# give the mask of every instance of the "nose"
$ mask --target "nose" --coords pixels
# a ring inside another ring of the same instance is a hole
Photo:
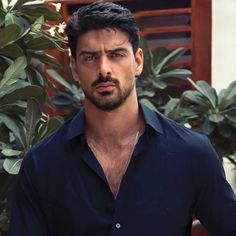
[[[98,76],[101,77],[105,77],[109,75],[110,76],[112,71],[110,62],[109,61],[107,57],[106,56],[102,56],[101,56],[99,61],[98,59]]]

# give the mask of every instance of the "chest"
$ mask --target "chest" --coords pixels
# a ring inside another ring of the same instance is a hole
[[[105,175],[111,191],[113,193],[114,197],[116,197],[118,193],[120,185],[129,165],[134,149],[134,145],[124,145],[123,147],[115,148],[104,148],[104,149],[96,147],[90,144],[90,148],[101,166]]]

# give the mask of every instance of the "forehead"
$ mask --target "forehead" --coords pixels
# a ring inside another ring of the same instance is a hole
[[[117,29],[109,28],[105,28],[107,29],[96,30],[92,30],[87,32],[78,38],[77,43],[77,52],[83,50],[90,50],[94,51],[103,50],[110,50],[114,49],[118,47],[123,47],[128,49],[132,49],[132,46],[130,42],[127,34]]]

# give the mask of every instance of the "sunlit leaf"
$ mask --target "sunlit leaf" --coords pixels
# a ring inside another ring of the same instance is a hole
[[[208,116],[208,119],[215,123],[218,123],[224,120],[224,116],[218,113],[214,114],[212,114]]]
[[[8,67],[3,76],[3,78],[0,82],[0,89],[3,89],[11,85],[16,82],[19,78],[21,74],[24,70],[24,69],[27,65],[27,61],[25,57],[24,56],[20,56],[22,57],[19,57]]]
[[[4,160],[3,166],[6,171],[10,174],[16,175],[18,174],[22,163],[22,159],[20,158],[8,159],[8,158]]]

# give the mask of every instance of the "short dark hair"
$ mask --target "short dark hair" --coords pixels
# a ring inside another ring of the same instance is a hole
[[[72,56],[76,59],[76,44],[79,37],[87,32],[91,30],[98,30],[108,28],[115,28],[124,32],[128,35],[130,44],[131,43],[134,53],[137,51],[139,43],[139,30],[130,10],[126,9],[120,5],[109,2],[102,2],[98,1],[100,2],[96,2],[81,7],[75,12],[74,12],[72,17],[69,21],[67,25],[66,32],[68,37],[68,41]]]

